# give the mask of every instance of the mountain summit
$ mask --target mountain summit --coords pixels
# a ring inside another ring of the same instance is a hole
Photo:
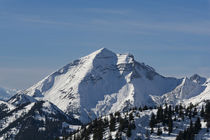
[[[160,75],[151,67],[142,63],[137,62],[132,54],[117,54],[105,48],[102,48],[86,56],[72,62],[55,72],[45,78],[30,88],[25,91],[25,94],[41,99],[47,100],[55,104],[60,109],[69,114],[73,114],[75,118],[79,119],[83,122],[87,122],[97,117],[113,112],[127,109],[128,107],[144,105],[149,103],[150,105],[155,104],[151,96],[160,96],[174,89],[182,82],[181,79],[171,78],[164,77]]]

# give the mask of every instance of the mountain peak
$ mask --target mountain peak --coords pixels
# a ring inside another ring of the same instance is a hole
[[[26,94],[32,96],[36,99],[46,99],[52,102],[62,110],[68,114],[74,114],[74,117],[83,122],[87,122],[91,119],[93,119],[98,116],[126,108],[127,106],[136,105],[143,105],[147,103],[147,101],[151,101],[149,95],[153,94],[156,95],[161,95],[174,89],[179,84],[179,80],[172,78],[166,78],[160,75],[151,67],[142,63],[135,61],[133,55],[128,53],[126,54],[121,54],[115,53],[106,48],[102,48],[69,64],[55,72],[25,91]]]
[[[110,50],[106,48],[102,48],[98,50],[97,50],[89,55],[89,56],[102,57],[109,57],[116,56],[116,54]]]
[[[194,82],[201,84],[204,84],[206,80],[206,78],[199,76],[201,75],[195,74],[191,76],[190,79],[191,80]]]
[[[100,64],[106,63],[111,64],[117,65],[121,64],[125,64],[134,63],[134,57],[133,55],[129,53],[121,54],[113,52],[110,50],[106,48],[102,48],[94,52],[87,56],[91,56],[94,57],[95,61],[99,61]],[[105,62],[101,60],[105,60],[107,62]]]
[[[106,48],[101,48],[97,51],[112,51]]]

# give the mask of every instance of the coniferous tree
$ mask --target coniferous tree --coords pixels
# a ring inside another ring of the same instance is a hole
[[[160,127],[158,127],[157,134],[159,137],[162,133],[162,131]]]
[[[126,134],[126,136],[129,137],[131,136],[131,128],[129,124]]]
[[[161,120],[164,126],[166,125],[164,124],[168,124],[168,116],[169,118],[168,114],[169,115],[168,111],[168,107],[166,103],[165,105],[165,109],[163,111],[163,116],[162,120]]]
[[[175,107],[175,111],[178,115],[179,111],[179,106],[177,104]]]
[[[119,116],[118,117],[120,116],[120,112],[118,110],[115,114],[115,116]]]
[[[198,117],[195,123],[195,128],[196,134],[200,131],[201,127],[201,125],[200,118]]]
[[[148,110],[148,107],[145,105],[143,108],[143,110]]]
[[[180,103],[179,108],[179,116],[180,118],[184,118],[184,114],[182,105]]]
[[[183,131],[180,131],[176,138],[176,140],[184,140],[184,136]]]
[[[190,120],[192,117],[192,110],[190,108],[188,114]]]
[[[191,119],[190,122],[190,127],[189,127],[192,131],[193,127],[193,123]]]
[[[205,109],[205,115],[209,115],[210,113],[210,102],[209,100],[206,104]]]
[[[150,125],[151,131],[152,134],[153,132],[153,127],[154,129],[156,122],[155,115],[156,114],[152,113],[149,125]]]
[[[152,126],[151,131],[151,135],[154,131],[154,128]]]
[[[172,118],[169,118],[168,126],[168,130],[169,134],[172,132],[173,128],[173,122]]]
[[[165,104],[164,115],[167,116],[168,114],[168,108],[167,104]]]
[[[180,102],[179,109],[180,110],[184,109],[183,108],[182,104]]]
[[[110,123],[109,127],[111,132],[114,131],[115,131],[116,120],[114,116],[112,115],[114,114],[110,114]]]
[[[177,119],[175,114],[174,119],[175,122]]]
[[[197,108],[195,107],[193,112],[193,116],[194,118],[196,114],[197,116]]]
[[[134,120],[134,118],[133,113],[130,113],[129,115],[129,119],[130,121]]]
[[[154,107],[150,106],[149,109],[152,110],[153,108]]]
[[[100,118],[97,122],[97,120],[93,123],[95,123],[93,133],[93,140],[103,139],[103,133],[104,131],[103,122]]]
[[[203,105],[200,113],[201,117],[204,117],[205,113]]]
[[[156,120],[158,121],[156,122],[161,122],[163,119],[163,111],[162,106],[159,106],[158,108]]]
[[[210,103],[209,100],[206,104],[205,109],[205,117],[204,117],[207,123],[206,126],[207,124],[207,130],[210,126]]]
[[[169,105],[169,107],[168,112],[170,116],[174,114],[174,112],[171,105]]]
[[[119,124],[119,128],[118,128],[120,132],[124,130],[126,128],[128,128],[129,122],[126,118],[120,118]]]

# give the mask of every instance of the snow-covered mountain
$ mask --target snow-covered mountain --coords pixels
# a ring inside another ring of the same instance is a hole
[[[186,77],[182,79],[182,81],[180,85],[179,85],[173,90],[161,96],[154,96],[152,97],[154,101],[155,102],[159,105],[161,105],[164,103],[172,104],[175,105],[181,103],[186,104],[193,103],[195,104],[201,102],[201,99],[198,98],[198,94],[200,96],[204,96],[200,93],[203,93],[206,89],[207,91],[204,93],[210,94],[210,93],[207,87],[209,87],[208,83],[205,78],[198,76],[200,75],[195,74],[189,78]],[[210,95],[208,95],[209,97],[210,100]],[[196,100],[193,100],[194,99]]]
[[[152,96],[160,96],[173,90],[182,83],[182,79],[179,79],[161,76],[151,67],[142,63],[137,62],[132,54],[116,54],[106,48],[102,48],[86,56],[74,61],[48,76],[30,88],[25,91],[25,94],[35,97],[36,99],[40,98],[46,100],[48,100],[65,112],[69,114],[74,114],[74,116],[83,122],[87,122],[96,117],[120,110],[123,110],[132,106],[140,106],[146,104],[154,105],[155,104],[151,97]]]
[[[207,100],[210,100],[210,78],[206,80],[202,85],[203,87],[202,92],[201,92],[195,96],[189,99],[190,100],[185,100],[184,103],[187,104],[191,103],[195,104],[199,104]]]
[[[11,89],[0,87],[0,100],[2,100],[6,101],[7,100],[14,95],[19,92],[19,91],[15,89]]]
[[[111,113],[115,113],[119,111],[123,114],[133,107],[148,106],[157,106],[165,104],[165,103],[173,105],[180,104],[188,105],[191,103],[200,105],[198,107],[199,110],[206,100],[210,100],[210,79],[204,78],[196,74],[190,77],[181,78],[165,77],[159,74],[151,67],[135,60],[133,55],[129,54],[117,54],[105,48],[103,48],[68,64],[62,68],[54,72],[36,84],[24,91],[20,91],[16,94],[16,89],[13,93],[8,90],[0,89],[0,139],[15,139],[32,138],[34,135],[34,139],[51,139],[69,132],[78,128],[80,124],[90,122],[96,118],[102,118],[99,116],[105,116]],[[144,117],[135,124],[139,126],[139,129],[146,131],[150,116],[154,110],[139,115]],[[1,101],[2,98],[6,101]]]
[[[26,104],[32,103],[33,102],[37,102],[37,100],[32,97],[25,94],[20,93],[18,94],[17,94],[13,96],[7,101],[8,103],[13,105],[16,106],[20,106]]]

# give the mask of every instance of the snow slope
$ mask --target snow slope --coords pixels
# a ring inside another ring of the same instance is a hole
[[[199,94],[198,95],[193,97],[188,100],[185,101],[185,104],[194,103],[192,104],[197,104],[201,103],[206,100],[210,100],[210,78],[208,79],[207,79],[203,85],[205,87],[203,91]]]
[[[169,136],[168,130],[168,126],[165,124],[164,126],[162,122],[156,124],[153,130],[153,133],[151,133],[150,121],[152,113],[156,115],[157,113],[157,109],[150,109],[141,111],[133,109],[127,112],[121,112],[120,114],[120,118],[126,119],[130,121],[123,124],[127,125],[133,122],[135,124],[135,128],[131,131],[131,136],[129,137],[125,134],[127,134],[127,128],[122,129],[122,121],[119,121],[119,115],[114,114],[115,120],[115,129],[111,131],[110,129],[111,121],[110,115],[104,116],[100,118],[97,119],[97,121],[102,120],[108,120],[108,121],[107,125],[102,125],[103,129],[103,139],[105,140],[109,140],[111,136],[112,139],[116,139],[116,134],[118,133],[121,137],[124,140],[140,140],[138,139],[145,140],[149,139],[154,140],[176,140],[176,138],[180,131],[184,131],[186,129],[190,126],[190,121],[195,122],[198,117],[200,117],[201,121],[201,129],[199,133],[195,135],[195,140],[208,139],[209,139],[210,133],[208,132],[207,131],[206,127],[206,123],[203,118],[199,115],[199,113],[195,115],[190,118],[186,114],[182,119],[175,111],[173,115],[172,114],[173,123],[173,127],[172,131]],[[95,125],[96,119],[81,129],[71,136],[72,137],[78,137],[82,140],[81,136],[83,136],[83,138],[87,138],[91,140],[93,140],[93,136],[96,131],[94,131],[94,126],[97,127],[99,126]],[[161,129],[162,133],[161,135],[157,135],[158,126]],[[130,116],[133,116],[133,120],[130,119]],[[121,122],[121,130],[119,129],[120,125],[120,122]],[[86,131],[82,130],[86,127]],[[67,140],[70,140],[70,137],[68,137]]]
[[[206,84],[201,84],[204,82],[194,81],[196,80],[192,79],[193,75],[190,79],[186,77],[182,79],[182,81],[180,85],[179,85],[173,90],[168,93],[165,94],[161,96],[154,96],[152,97],[154,101],[155,102],[159,105],[160,105],[164,103],[171,104],[175,105],[181,103],[189,102],[191,98],[192,98],[200,94],[205,90],[206,86]],[[194,103],[196,102],[191,102]]]
[[[187,105],[188,105],[191,103],[195,104],[199,104],[206,100],[210,100],[210,79],[208,79],[198,76],[200,75],[195,74],[189,78],[186,77],[182,79],[182,81],[180,85],[179,85],[173,90],[161,96],[152,96],[153,101],[158,105],[161,105],[165,103],[175,105],[181,103]]]
[[[146,104],[153,105],[154,101],[152,100],[151,95],[156,96],[160,96],[171,91],[177,87],[183,80],[180,79],[164,77],[160,75],[151,67],[142,63],[137,62],[132,54],[116,54],[109,50],[104,48],[103,48],[86,56],[74,61],[48,76],[30,88],[25,91],[25,94],[35,97],[36,99],[40,99],[48,100],[65,112],[74,114],[74,116],[83,122],[87,122],[96,117],[120,110],[124,110],[131,106],[138,106]]]

